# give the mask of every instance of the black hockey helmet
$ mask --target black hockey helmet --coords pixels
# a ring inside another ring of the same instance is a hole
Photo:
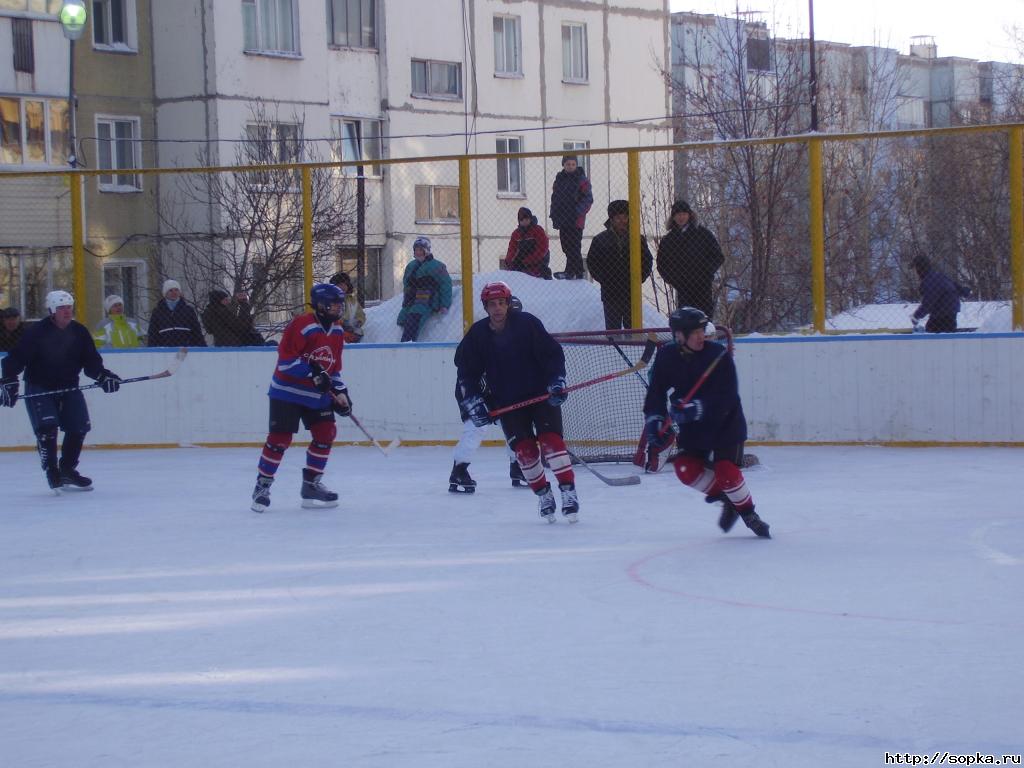
[[[522,302],[517,296],[513,295],[509,301],[509,309],[513,311],[523,311],[523,306]]]
[[[685,306],[677,309],[670,314],[669,323],[670,328],[673,332],[678,331],[684,332],[684,336],[688,336],[690,332],[698,328],[705,328],[709,322],[709,319],[703,311],[693,307]]]

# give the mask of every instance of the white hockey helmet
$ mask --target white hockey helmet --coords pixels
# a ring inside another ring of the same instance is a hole
[[[57,308],[64,306],[74,306],[74,298],[69,292],[61,290],[56,290],[48,293],[45,300],[46,306],[50,314],[53,314]]]

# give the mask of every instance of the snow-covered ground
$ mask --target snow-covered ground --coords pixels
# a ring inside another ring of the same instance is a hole
[[[831,330],[910,329],[912,316],[920,302],[865,305],[827,318],[826,327]],[[982,332],[1008,332],[1012,330],[1012,316],[1010,302],[996,302],[962,301],[957,320],[958,327],[975,329]]]
[[[481,486],[473,497],[446,493],[451,451],[443,448],[398,448],[388,459],[369,448],[337,448],[326,478],[344,497],[335,510],[302,510],[296,497],[303,449],[298,444],[285,457],[269,514],[248,512],[257,449],[86,451],[81,469],[97,482],[93,493],[50,497],[34,454],[0,453],[0,764],[14,768],[357,767],[471,768],[749,766],[882,766],[887,753],[1024,753],[1024,666],[1020,662],[1024,576],[1024,519],[1017,480],[1024,453],[1015,449],[756,448],[764,466],[747,474],[760,514],[772,524],[773,541],[755,539],[740,525],[728,536],[716,530],[716,512],[668,473],[643,477],[640,486],[610,488],[580,472],[581,523],[542,524],[531,492],[509,488],[504,450],[484,449],[471,467]]]

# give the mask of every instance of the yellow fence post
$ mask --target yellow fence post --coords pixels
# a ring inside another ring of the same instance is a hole
[[[641,247],[640,180],[640,158],[638,150],[630,150],[627,155],[628,190],[629,200],[629,242],[630,264],[630,302],[631,312],[630,323],[632,328],[642,328],[642,270]]]
[[[313,245],[312,222],[312,186],[311,169],[307,166],[303,166],[301,170],[302,205],[303,227],[303,250],[304,264],[303,268],[305,300],[308,302],[313,283]]]
[[[458,162],[459,174],[459,205],[462,299],[463,333],[467,332],[473,321],[475,293],[473,283],[472,234],[470,162],[469,157],[460,157]]]
[[[70,193],[72,254],[73,260],[73,292],[75,300],[75,311],[80,323],[88,323],[86,316],[88,304],[86,288],[84,248],[84,238],[82,194],[82,175],[70,172],[67,176]]]
[[[825,331],[826,304],[825,295],[824,211],[823,206],[822,138],[811,138],[808,143],[809,155],[809,190],[812,296],[813,325],[816,332],[821,333]]]
[[[1010,230],[1011,242],[1012,308],[1012,329],[1017,332],[1024,330],[1024,144],[1024,128],[1016,126],[1009,130],[1009,143],[1010,205],[1011,225]]]

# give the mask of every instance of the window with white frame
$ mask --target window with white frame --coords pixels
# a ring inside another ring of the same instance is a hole
[[[340,161],[362,161],[366,163],[363,167],[363,175],[379,176],[381,167],[371,162],[382,158],[381,121],[377,120],[338,117],[332,119],[332,132],[335,142],[335,156]],[[341,169],[344,175],[357,175],[358,166],[347,166]]]
[[[0,306],[14,306],[20,308],[23,319],[28,320],[46,317],[48,312],[45,306],[45,296],[49,291],[68,288],[73,282],[72,260],[70,249],[34,249],[0,248]]]
[[[0,165],[40,164],[63,165],[67,162],[69,129],[67,101],[63,100],[48,100],[24,98],[0,97]]]
[[[144,308],[141,302],[145,265],[142,261],[106,262],[103,268],[103,297],[117,295],[123,298],[125,316],[137,319],[143,317]]]
[[[461,77],[461,63],[413,59],[411,63],[412,87],[412,95],[425,98],[452,99],[457,99],[461,97],[462,90]]]
[[[375,16],[376,0],[327,0],[328,42],[333,45],[349,47],[376,48],[376,21]]]
[[[133,173],[122,173],[141,167],[140,130],[140,120],[136,117],[108,117],[98,116],[96,120],[97,154],[96,164],[98,169],[107,169],[118,173],[101,174],[98,178],[100,191],[113,192],[133,192],[141,190],[141,177]]]
[[[360,299],[364,305],[379,303],[382,299],[382,283],[383,271],[382,266],[383,250],[378,247],[368,247],[364,249],[365,257],[363,261],[362,289],[359,285],[359,255],[355,249],[344,248],[339,251],[339,270],[347,273],[350,277]]]
[[[417,223],[457,223],[459,219],[459,188],[455,186],[415,185],[415,199],[416,219]]]
[[[590,149],[590,141],[565,140],[563,143],[563,150],[565,155],[574,155],[577,150],[586,150]],[[590,155],[575,155],[577,158],[578,166],[583,168],[585,175],[590,178]]]
[[[565,23],[561,24],[562,44],[563,81],[579,83],[584,83],[588,81],[588,65],[587,32],[586,25],[579,23]]]
[[[251,164],[269,164],[296,163],[301,160],[300,134],[301,128],[300,124],[273,122],[251,123],[246,125],[246,137],[249,143],[246,149],[246,160]],[[281,174],[270,171],[256,171],[249,175],[249,181],[256,185],[268,185]],[[285,176],[281,177],[285,185],[291,188],[299,183],[299,171],[285,172]]]
[[[299,54],[298,36],[298,25],[294,0],[242,0],[243,32],[244,50],[251,52]]]
[[[137,50],[137,36],[134,28],[135,16],[135,0],[93,0],[91,17],[94,47],[98,49]]]
[[[521,27],[520,16],[500,16],[496,15],[493,19],[494,59],[494,70],[496,75],[512,76],[519,76],[523,74],[521,58]]]
[[[520,196],[524,194],[523,173],[523,158],[497,158],[497,189],[499,194],[503,194]],[[523,151],[521,137],[496,137],[496,153],[503,154],[519,153]]]

